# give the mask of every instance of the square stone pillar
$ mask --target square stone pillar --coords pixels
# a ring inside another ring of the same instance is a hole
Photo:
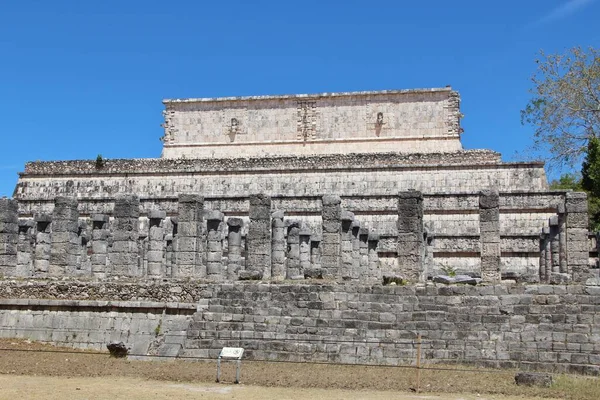
[[[566,212],[564,203],[559,203],[557,208],[558,214],[558,224],[559,246],[559,265],[560,273],[568,273],[567,259],[566,254],[567,243],[566,232]]]
[[[165,236],[163,222],[166,217],[166,212],[159,210],[151,210],[148,215],[149,223],[148,243],[147,262],[147,274],[149,278],[159,278],[166,275],[165,260]]]
[[[225,269],[223,263],[223,245],[222,241],[223,237],[224,215],[219,211],[213,210],[207,213],[207,255],[206,276],[215,281],[222,281],[225,277]]]
[[[558,216],[552,216],[549,220],[549,229],[551,252],[551,271],[553,274],[560,273],[560,250],[559,229],[559,225]]]
[[[176,250],[176,261],[172,269],[172,275],[177,278],[188,277],[195,277],[202,278],[206,277],[205,248],[206,236],[204,232],[203,220],[204,198],[201,196],[193,194],[181,194],[178,198],[178,210],[177,227]]]
[[[330,279],[336,279],[341,277],[341,273],[340,269],[341,263],[341,241],[342,219],[341,200],[339,196],[327,195],[322,197],[322,224],[321,263],[323,278]]]
[[[24,220],[19,220],[18,225],[18,231],[19,233],[17,251],[18,251],[17,260],[16,275],[20,277],[32,277],[34,269],[33,268],[34,250],[35,238],[35,221],[29,219]]]
[[[306,228],[302,228],[299,233],[299,249],[300,271],[300,276],[304,276],[307,270],[311,269],[311,233],[310,229]]]
[[[271,276],[273,280],[284,280],[286,276],[286,243],[285,234],[284,211],[279,210],[272,213],[272,256],[271,263],[272,261]]]
[[[80,253],[79,228],[79,220],[78,203],[76,198],[59,196],[55,199],[52,217],[51,247],[50,262],[48,273],[52,276],[63,276],[67,274],[71,275],[77,269]]]
[[[52,217],[47,214],[37,214],[34,218],[36,225],[36,235],[34,255],[34,276],[40,278],[46,278],[49,270],[51,247],[51,225]]]
[[[353,261],[353,234],[354,214],[351,212],[343,210],[341,219],[342,223],[341,236],[341,278],[344,280],[351,280],[353,277],[353,270],[354,266]]]
[[[15,276],[17,263],[17,246],[19,237],[18,222],[18,204],[16,200],[4,198],[0,198],[0,273],[5,276]]]
[[[588,206],[586,193],[578,192],[567,192],[565,195],[567,254],[567,262],[568,268],[574,282],[584,283],[590,276],[589,264],[588,221]]]
[[[501,276],[500,265],[501,261],[499,209],[499,194],[497,190],[485,190],[480,192],[479,199],[479,215],[481,259],[481,278],[486,282],[496,282],[501,280]]]
[[[359,237],[360,227],[360,221],[355,219],[352,224],[352,261],[351,278],[354,280],[358,280],[360,277],[360,241]]]
[[[365,281],[370,279],[369,266],[369,257],[368,240],[369,232],[367,228],[361,227],[358,235],[359,239],[359,276],[361,280]]]
[[[108,240],[110,236],[109,220],[109,216],[104,214],[95,214],[91,216],[92,226],[92,241],[91,245],[92,251],[91,259],[92,277],[99,279],[104,279],[107,275],[108,253]]]
[[[368,275],[372,280],[376,281],[381,282],[382,278],[382,272],[379,263],[378,250],[377,250],[380,237],[378,234],[373,233],[369,233],[367,238],[368,252]]]
[[[243,220],[240,218],[228,218],[227,222],[228,230],[228,249],[227,272],[226,271],[227,280],[232,281],[237,280],[239,272],[241,268],[242,258],[242,234]]]
[[[249,215],[250,219],[248,231],[246,239],[247,243],[247,247],[246,270],[249,275],[263,279],[271,279],[271,257],[272,249],[271,226],[271,198],[264,194],[258,194],[256,195],[251,195],[249,201]]]
[[[296,220],[286,220],[287,232],[287,241],[286,264],[286,279],[299,279],[300,273],[300,222]]]
[[[138,246],[139,234],[139,198],[134,195],[120,195],[115,198],[113,229],[113,241],[112,246],[109,251],[109,255],[112,275],[134,277],[139,276],[139,250]]]
[[[398,214],[397,227],[398,231],[397,254],[399,273],[408,280],[414,282],[422,279],[422,273],[424,252],[423,233],[423,198],[421,192],[412,190],[398,193]]]

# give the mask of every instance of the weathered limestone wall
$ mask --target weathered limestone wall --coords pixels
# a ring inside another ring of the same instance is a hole
[[[16,275],[17,259],[18,250],[17,247],[19,235],[18,232],[18,205],[16,201],[4,198],[0,198],[0,271],[3,275],[12,276]]]
[[[18,219],[19,233],[5,233],[17,241],[17,257],[4,267],[7,276],[46,277],[49,270],[56,276],[83,276],[100,280],[113,275],[156,279],[190,277],[215,281],[242,279],[293,279],[316,278],[374,281],[395,275],[412,281],[423,280],[453,268],[457,273],[481,276],[488,282],[508,278],[531,282],[584,282],[590,275],[588,264],[592,250],[586,229],[578,226],[586,216],[581,204],[574,208],[566,205],[567,199],[579,199],[578,195],[561,192],[458,193],[414,196],[415,190],[394,195],[341,197],[337,196],[277,197],[258,195],[248,197],[210,198],[186,194],[173,198],[140,200],[131,196],[118,196],[114,202],[107,199],[87,201],[59,200],[56,204],[70,202],[69,221],[63,219],[64,210],[50,202],[32,217],[21,212]],[[556,235],[545,243],[545,230]],[[569,249],[578,253],[570,255],[574,268],[569,266]],[[369,248],[373,246],[374,255],[369,262]],[[18,207],[27,209],[31,204],[24,200],[25,205]],[[55,225],[52,213],[58,217]]]
[[[352,152],[358,145],[363,152],[397,151],[402,152],[439,152],[460,150],[460,96],[449,88],[436,89],[323,94],[287,96],[262,96],[233,98],[165,100],[164,145],[162,156],[166,158],[237,157],[240,153],[249,156],[269,154],[328,154]]]
[[[206,285],[187,282],[152,284],[2,281],[0,285],[0,330],[2,337],[19,337],[99,349],[111,340],[122,340],[138,353],[216,358],[222,346],[243,346],[248,359],[289,361],[380,364],[384,365],[413,364],[416,356],[415,338],[418,333],[423,336],[423,358],[428,363],[459,363],[599,375],[600,371],[600,287],[576,285],[498,285],[477,287],[456,285],[391,286],[350,284],[281,284],[247,283]],[[113,301],[122,298],[129,301]]]
[[[272,196],[309,196],[335,194],[342,196],[387,195],[408,190],[418,190],[425,194],[477,192],[483,188],[495,187],[500,191],[543,191],[548,187],[542,163],[501,163],[499,154],[490,151],[471,150],[445,154],[356,154],[297,157],[289,156],[257,158],[177,160],[157,159],[131,160],[106,160],[102,168],[97,168],[94,161],[43,162],[28,163],[17,184],[14,195],[19,200],[39,201],[52,200],[58,195],[75,195],[87,199],[113,199],[117,193],[134,193],[143,198],[161,199],[167,197],[175,197],[181,193],[201,193],[206,197],[231,196],[248,196],[253,193],[267,193]]]
[[[114,341],[123,342],[130,348],[129,353],[134,356],[156,355],[161,356],[177,356],[180,352],[192,314],[196,311],[196,304],[178,303],[107,301],[27,299],[0,299],[0,338],[21,338],[71,347],[101,351],[106,351],[106,345]]]

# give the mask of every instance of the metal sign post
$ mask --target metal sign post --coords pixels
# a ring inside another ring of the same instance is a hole
[[[236,376],[235,383],[239,385],[240,379],[241,359],[245,350],[243,348],[223,347],[218,357],[217,364],[217,370],[216,383],[220,382],[221,368],[221,360],[228,360],[237,362],[236,371]]]

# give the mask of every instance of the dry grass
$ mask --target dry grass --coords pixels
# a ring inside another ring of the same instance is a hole
[[[164,361],[134,361],[110,358],[107,354],[44,352],[61,349],[40,344],[11,340],[0,340],[0,348],[14,351],[0,350],[0,374],[38,376],[75,377],[115,377],[176,382],[215,382],[216,362]],[[290,388],[410,392],[415,386],[416,370],[407,368],[339,365],[254,362],[245,360],[242,366],[242,382],[246,385],[275,388]],[[496,395],[587,400],[598,400],[600,396],[600,379],[574,376],[555,376],[556,384],[549,388],[532,388],[516,386],[514,382],[515,371],[499,370],[484,373],[481,369],[457,367],[450,367],[443,371],[425,369],[421,371],[421,388],[423,393],[456,393],[478,395]],[[224,363],[223,380],[231,382],[234,376],[234,363]]]

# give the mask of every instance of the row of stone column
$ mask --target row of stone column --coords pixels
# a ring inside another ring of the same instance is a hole
[[[545,282],[562,282],[570,280],[577,282],[584,282],[590,277],[589,260],[588,215],[587,194],[578,192],[566,192],[564,203],[558,204],[557,215],[550,218],[548,222],[548,226],[544,227],[540,236],[540,267],[539,271],[540,281]]]

